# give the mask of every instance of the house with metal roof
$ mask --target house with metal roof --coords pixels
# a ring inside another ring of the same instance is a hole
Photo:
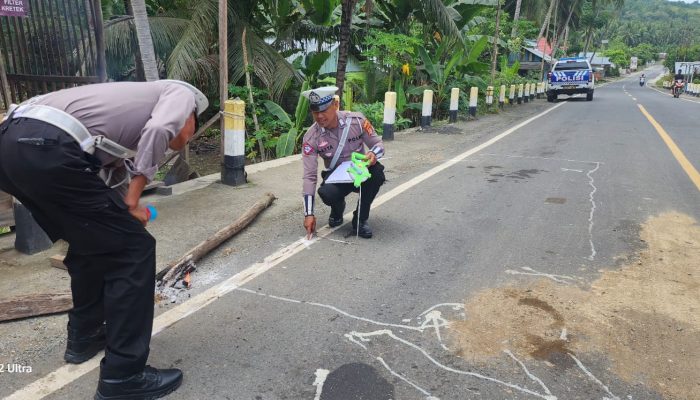
[[[526,73],[529,71],[537,70],[541,69],[543,57],[544,59],[544,70],[547,72],[556,61],[552,56],[552,50],[551,45],[542,38],[538,41],[532,40],[525,40],[523,44],[521,53],[519,54],[512,53],[509,57],[509,64],[512,65],[517,60],[520,64],[519,72]]]

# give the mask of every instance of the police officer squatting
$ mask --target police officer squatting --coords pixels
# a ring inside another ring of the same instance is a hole
[[[385,152],[382,140],[377,134],[374,128],[362,113],[355,112],[339,111],[339,105],[334,96],[338,88],[333,86],[328,86],[301,92],[309,101],[314,123],[305,134],[302,146],[303,174],[304,226],[309,236],[314,234],[316,227],[316,218],[314,214],[315,194],[318,178],[318,156],[323,159],[325,170],[321,172],[322,179],[318,193],[323,202],[331,208],[328,223],[331,228],[337,227],[343,224],[343,217],[346,205],[345,197],[352,192],[358,192],[360,196],[357,207],[353,213],[352,224],[353,231],[363,238],[371,238],[373,233],[368,223],[371,205],[385,179],[383,165],[378,162]],[[365,154],[365,159],[371,176],[357,187],[353,183],[343,182],[327,182],[328,178],[341,163],[351,160],[353,152]]]
[[[155,274],[155,239],[144,229],[150,217],[148,208],[138,204],[144,187],[153,179],[168,149],[181,150],[195,133],[196,119],[208,106],[208,101],[202,92],[186,82],[163,80],[152,82],[103,83],[66,89],[34,98],[18,106],[11,106],[0,128],[0,189],[11,194],[23,204],[53,241],[63,239],[70,245],[64,262],[70,275],[73,307],[69,313],[65,361],[72,364],[82,364],[104,349],[95,399],[148,399],[161,397],[176,390],[182,382],[183,374],[179,369],[156,369],[147,365],[153,323]]]

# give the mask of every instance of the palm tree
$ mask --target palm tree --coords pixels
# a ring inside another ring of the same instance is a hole
[[[537,39],[538,41],[540,37],[542,37],[545,32],[545,29],[548,27],[550,20],[555,4],[557,0],[551,0],[549,6],[545,19],[541,27],[540,31],[538,35]]]
[[[516,4],[513,19],[513,25],[511,33],[511,38],[515,38],[517,34],[518,28],[518,22],[520,15],[522,0],[516,0]]]
[[[197,85],[214,97],[218,90],[218,0],[178,0],[185,6],[175,9],[167,9],[157,15],[148,18],[156,58],[165,69],[165,75],[170,78],[184,80]],[[247,41],[249,53],[249,64],[254,66],[252,73],[269,91],[273,99],[279,99],[291,80],[301,81],[300,75],[275,46],[266,36],[275,31],[271,24],[295,24],[291,22],[270,20],[270,15],[261,15],[272,3],[281,8],[284,4],[292,4],[291,0],[266,0],[263,8],[261,2],[234,0],[228,0],[229,19],[229,76],[232,83],[238,82],[245,74],[241,39],[243,30],[247,27]],[[136,39],[135,18],[130,16],[114,17],[105,23],[105,48],[108,56],[111,76],[120,75],[124,78],[124,70],[132,70],[134,63],[133,54],[139,51],[142,41]],[[292,14],[292,18],[301,19],[297,10],[289,11],[281,10],[280,15]],[[278,36],[294,33],[285,31]],[[137,7],[136,0],[132,0],[136,11]],[[145,15],[143,6],[140,15]],[[145,0],[139,0],[142,6]]]
[[[146,5],[144,0],[131,0],[133,11],[134,22],[137,34],[140,53],[146,80],[150,81],[159,80],[158,66],[156,60],[154,47],[147,15]]]
[[[351,28],[353,13],[355,6],[356,0],[342,0],[342,9],[340,31],[338,53],[338,59],[336,77],[336,85],[338,88],[338,94],[342,100],[343,97],[343,93],[348,56],[348,52],[350,44]]]

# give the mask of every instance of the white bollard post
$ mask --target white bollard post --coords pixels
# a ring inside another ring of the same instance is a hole
[[[530,101],[534,101],[535,97],[536,89],[536,83],[531,83],[530,90]]]
[[[431,90],[425,90],[423,97],[423,102],[421,122],[421,128],[425,128],[431,126],[432,119],[433,91]]]
[[[245,164],[246,159],[245,154],[245,102],[239,99],[225,101],[224,109],[225,128],[224,137],[224,162],[222,166],[221,180],[224,185],[237,186],[246,183]]]
[[[524,92],[524,83],[523,85],[522,83],[518,85],[518,95],[517,102],[518,104],[522,104]]]
[[[493,86],[489,86],[487,87],[486,98],[486,104],[489,109],[493,104],[494,91],[494,87]]]
[[[449,123],[455,123],[457,119],[459,105],[459,101],[460,89],[458,88],[452,88],[451,93],[449,113]]]
[[[506,87],[505,85],[501,85],[500,87],[499,94],[499,108],[502,109],[503,109],[505,101],[505,97]]]
[[[513,106],[515,102],[516,85],[512,85],[510,86],[509,97],[509,102],[511,106]]]
[[[469,104],[469,113],[472,118],[476,117],[477,106],[478,102],[478,88],[476,87],[471,87],[470,93]]]
[[[383,131],[382,140],[389,141],[394,139],[394,135],[396,114],[396,101],[397,97],[396,92],[385,92],[385,100],[383,122]]]

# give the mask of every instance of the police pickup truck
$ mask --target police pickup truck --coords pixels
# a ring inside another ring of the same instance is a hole
[[[586,93],[586,101],[592,101],[594,90],[594,75],[589,61],[585,58],[560,58],[554,65],[552,69],[548,74],[546,95],[549,102],[553,102],[562,94],[569,95],[581,93]]]

